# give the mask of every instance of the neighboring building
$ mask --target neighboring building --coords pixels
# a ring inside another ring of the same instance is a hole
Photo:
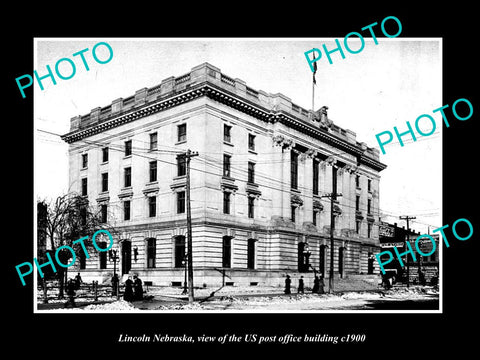
[[[411,230],[409,232],[403,227],[398,227],[397,223],[391,224],[385,222],[381,222],[379,228],[379,241],[383,251],[389,250],[394,256],[393,260],[384,266],[386,272],[392,274],[391,272],[395,273],[396,279],[399,281],[406,282],[408,273],[409,282],[412,284],[419,282],[419,266],[423,273],[428,284],[433,276],[438,275],[439,267],[439,234],[432,234],[430,235],[435,241],[436,250],[430,256],[421,256],[416,252],[415,241],[421,234]],[[411,247],[415,251],[416,261],[414,261],[410,254],[403,256],[404,267],[401,265],[395,254],[393,247],[397,248],[399,253],[404,253],[407,249],[405,241],[410,241]],[[426,255],[433,251],[433,244],[431,240],[427,238],[421,238],[418,243],[419,250]],[[382,255],[380,260],[387,261],[388,255]]]
[[[70,132],[62,137],[69,145],[70,188],[88,197],[90,204],[97,204],[104,220],[119,230],[121,235],[117,238],[119,257],[117,268],[122,275],[136,273],[143,279],[157,285],[181,284],[184,278],[184,256],[186,249],[185,158],[179,155],[189,149],[200,154],[191,160],[191,193],[194,284],[221,285],[223,272],[228,282],[236,284],[283,284],[285,274],[295,275],[316,269],[328,276],[330,252],[330,199],[322,196],[332,191],[332,184],[341,195],[335,201],[335,276],[379,273],[378,264],[371,260],[380,249],[378,233],[379,209],[379,174],[386,166],[379,161],[379,152],[356,140],[355,133],[337,126],[328,118],[325,106],[316,112],[303,109],[281,94],[271,94],[251,89],[242,80],[229,77],[205,62],[181,77],[169,77],[153,88],[143,88],[127,99],[115,99],[110,106],[93,109],[90,114],[72,118]],[[82,277],[111,277],[114,265],[105,253],[97,253],[85,262]]]

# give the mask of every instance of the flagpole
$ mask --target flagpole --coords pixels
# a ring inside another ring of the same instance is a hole
[[[312,82],[312,111],[314,111],[314,90],[315,86],[313,85],[315,85],[314,78],[315,75],[313,73]]]

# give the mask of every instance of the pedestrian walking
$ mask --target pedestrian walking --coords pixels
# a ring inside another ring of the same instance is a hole
[[[75,303],[74,299],[75,293],[75,286],[76,288],[75,281],[71,278],[70,278],[67,283],[67,287],[66,288],[69,299],[66,304],[67,306],[72,305],[70,306],[75,307]]]
[[[304,283],[303,276],[301,276],[299,280],[298,287],[298,293],[302,293],[303,295],[304,291]]]
[[[291,280],[289,275],[287,275],[285,281],[285,291],[284,289],[285,294],[291,294],[291,290],[290,288],[291,284]]]
[[[133,283],[134,289],[134,300],[143,300],[143,288],[141,279],[136,275],[134,275],[134,285]]]
[[[318,284],[318,292],[319,294],[323,294],[325,293],[324,288],[325,286],[323,274],[321,274],[318,282],[319,286]]]
[[[118,292],[119,281],[118,274],[114,274],[111,279],[112,287],[112,296],[117,296]]]
[[[77,273],[76,277],[75,275],[75,290],[78,290],[80,287],[81,283],[83,283],[82,279],[80,275],[80,273]]]
[[[131,276],[129,276],[127,280],[125,282],[125,286],[124,297],[123,295],[124,300],[130,302],[134,300],[133,287],[133,282]]]
[[[318,293],[319,289],[319,277],[316,275],[315,275],[313,284],[314,284],[312,289],[312,293]]]

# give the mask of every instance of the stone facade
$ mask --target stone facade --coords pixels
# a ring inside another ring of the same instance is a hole
[[[120,234],[115,240],[119,255],[118,272],[125,276],[134,273],[156,285],[170,285],[184,282],[183,254],[186,231],[186,218],[183,199],[186,183],[182,159],[177,156],[188,149],[199,153],[191,161],[191,200],[194,280],[195,286],[218,285],[227,282],[238,284],[283,284],[285,274],[296,276],[312,267],[328,275],[330,256],[330,199],[324,196],[332,192],[332,176],[336,173],[337,193],[342,193],[334,203],[335,219],[335,275],[378,273],[378,264],[372,264],[371,255],[379,251],[379,174],[386,166],[379,162],[379,152],[356,140],[355,133],[338,127],[328,118],[326,106],[316,112],[304,110],[282,94],[269,94],[249,88],[244,81],[228,77],[217,68],[207,63],[194,67],[187,75],[167,78],[156,87],[138,90],[131,98],[114,100],[110,106],[93,109],[90,114],[72,118],[70,132],[62,137],[69,145],[69,170],[70,188],[85,196],[105,213],[106,219]],[[114,263],[93,253],[80,270],[84,279],[112,276]]]

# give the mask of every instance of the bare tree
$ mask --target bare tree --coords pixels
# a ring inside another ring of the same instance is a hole
[[[76,254],[83,254],[83,250],[80,244],[74,244],[74,241],[86,236],[91,237],[93,233],[101,229],[104,229],[110,232],[112,236],[116,235],[115,228],[102,221],[99,210],[89,205],[87,198],[74,193],[69,193],[59,197],[50,203],[42,201],[46,206],[46,214],[43,225],[45,228],[46,235],[50,243],[51,251],[54,252],[60,247],[66,245],[72,247]],[[57,270],[57,274],[59,282],[59,298],[64,298],[64,286],[67,276],[67,268],[58,266]],[[61,263],[66,265],[71,261],[72,255],[70,251],[66,249],[61,249],[57,255]],[[89,249],[93,248],[93,243],[90,239],[83,242],[88,252],[91,253]]]

